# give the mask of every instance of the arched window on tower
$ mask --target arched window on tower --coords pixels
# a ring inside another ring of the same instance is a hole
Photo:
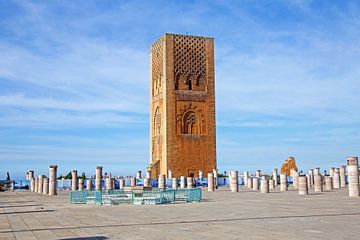
[[[184,115],[183,120],[182,134],[198,134],[198,127],[197,120],[195,112],[191,111],[189,111]]]

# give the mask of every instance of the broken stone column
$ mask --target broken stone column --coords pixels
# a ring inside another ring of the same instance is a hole
[[[212,191],[211,192],[215,190],[214,178],[213,173],[208,173],[208,191]]]
[[[311,184],[311,179],[309,174],[306,174],[307,181],[308,189],[311,189],[312,185]]]
[[[111,177],[107,177],[106,180],[106,190],[112,190],[112,186]]]
[[[230,184],[230,188],[231,192],[238,192],[239,188],[238,187],[238,171],[233,171],[232,173],[231,171]]]
[[[72,182],[71,180],[72,184],[72,191],[74,191],[78,189],[78,179],[77,170],[73,170],[71,174],[72,174]]]
[[[266,178],[266,176],[262,176],[261,183],[261,193],[269,193],[269,182]]]
[[[132,177],[130,180],[130,185],[131,187],[135,187],[137,185],[136,182],[136,177]]]
[[[328,190],[332,190],[333,188],[333,181],[331,176],[325,176],[325,189]]]
[[[42,194],[47,195],[48,195],[49,191],[49,179],[46,177],[44,177],[43,180],[43,190]]]
[[[30,181],[30,190],[31,192],[35,192],[35,180],[33,177]]]
[[[274,186],[276,187],[278,184],[278,169],[276,168],[273,169],[273,174]]]
[[[150,180],[151,176],[151,171],[147,171],[146,174],[146,178],[149,178]]]
[[[293,174],[293,187],[296,189],[298,189],[298,185],[299,173],[298,171],[294,171]]]
[[[50,165],[49,168],[49,195],[57,195],[57,165]]]
[[[251,176],[247,178],[247,187],[248,189],[252,189],[253,187],[253,181]]]
[[[39,180],[38,189],[38,193],[41,193],[42,195],[43,189],[43,178],[44,176],[43,175],[39,175]]]
[[[314,175],[320,175],[320,168],[318,167],[319,168],[315,168],[314,171]],[[315,179],[314,177],[314,181],[315,183]]]
[[[287,191],[287,178],[286,174],[280,174],[280,191]]]
[[[257,177],[253,177],[252,180],[253,180],[252,187],[253,185],[253,190],[258,191],[259,189],[259,178]]]
[[[314,191],[317,192],[323,192],[323,186],[322,175],[318,174],[314,174]]]
[[[125,180],[126,179],[123,178],[119,179],[119,189],[122,190],[124,189],[125,185]]]
[[[274,189],[275,187],[275,181],[273,180],[269,180],[269,189]]]
[[[199,179],[202,179],[203,177],[203,172],[200,170],[198,173]]]
[[[333,178],[333,176],[335,168],[333,167],[331,167],[329,173],[330,177]]]
[[[340,186],[341,188],[345,188],[346,186],[346,166],[341,166],[340,169]]]
[[[91,179],[87,179],[86,182],[86,190],[87,190],[91,191],[92,189],[92,183]]]
[[[84,180],[85,179],[82,178],[78,179],[78,189],[79,191],[83,191],[84,189]]]
[[[37,178],[35,178],[35,181],[34,192],[38,193],[39,179]]]
[[[168,170],[168,178],[173,178],[173,175],[171,170]]]
[[[150,178],[145,178],[144,181],[144,185],[143,183],[144,187],[149,187],[150,185]]]
[[[359,174],[358,157],[348,157],[347,160],[348,181],[349,197],[359,197]]]
[[[141,170],[138,170],[136,174],[136,179],[141,179],[142,178],[142,174]]]
[[[309,169],[310,182],[311,188],[314,184],[314,170],[313,169]]]
[[[102,190],[102,171],[103,167],[101,166],[97,166],[96,169],[96,173],[95,186],[95,190],[100,191]]]
[[[340,170],[339,168],[335,168],[333,176],[333,188],[335,189],[339,189],[340,187],[340,175],[339,170]]]
[[[34,177],[34,172],[35,171],[31,170],[28,172],[28,176],[29,180],[32,180],[35,176]]]
[[[307,177],[305,176],[299,176],[298,186],[299,194],[300,195],[308,195],[308,190]]]
[[[193,188],[193,183],[194,185],[193,181],[193,177],[187,177],[187,188],[189,189]]]
[[[247,186],[249,174],[248,171],[244,171],[244,185]]]
[[[161,189],[165,189],[166,187],[166,179],[165,175],[161,174],[160,176],[159,174],[158,183],[158,188]]]
[[[185,176],[181,176],[180,181],[180,188],[185,188],[186,186],[186,177]]]
[[[172,178],[172,187],[173,189],[177,189],[178,185],[178,179],[176,178]]]
[[[213,169],[214,181],[216,190],[218,187],[218,173],[217,169]]]
[[[256,177],[260,177],[261,175],[261,170],[256,170]]]

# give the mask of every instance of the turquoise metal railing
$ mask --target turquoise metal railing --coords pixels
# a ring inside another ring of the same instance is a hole
[[[119,190],[87,191],[89,190],[77,191],[70,191],[70,204],[89,204],[106,205],[129,204],[137,205],[140,204],[163,204],[167,203],[188,202],[192,202],[196,201],[198,202],[202,200],[202,192],[200,188],[194,188],[190,189],[174,189],[158,190],[158,189],[150,191],[134,190],[129,191]]]

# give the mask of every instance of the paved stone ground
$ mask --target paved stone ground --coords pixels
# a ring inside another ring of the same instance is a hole
[[[297,191],[281,192],[275,190],[265,195],[248,190],[242,190],[238,193],[232,193],[225,189],[211,193],[204,191],[204,201],[199,203],[133,206],[129,205],[109,206],[81,205],[69,205],[69,192],[60,192],[58,196],[46,196],[28,192],[10,192],[0,193],[0,239],[86,239],[187,239],[360,239],[360,199],[348,199],[346,189],[320,193],[310,192],[309,196],[298,196]]]

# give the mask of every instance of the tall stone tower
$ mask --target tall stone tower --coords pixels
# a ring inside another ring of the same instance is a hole
[[[172,171],[174,177],[185,176],[198,176],[198,170],[203,171],[204,175],[216,168],[216,134],[215,111],[214,52],[214,38],[174,34],[165,34],[150,47],[151,75],[150,114],[150,163],[147,169],[151,171],[152,177],[156,177],[160,174],[168,175],[168,170]]]

